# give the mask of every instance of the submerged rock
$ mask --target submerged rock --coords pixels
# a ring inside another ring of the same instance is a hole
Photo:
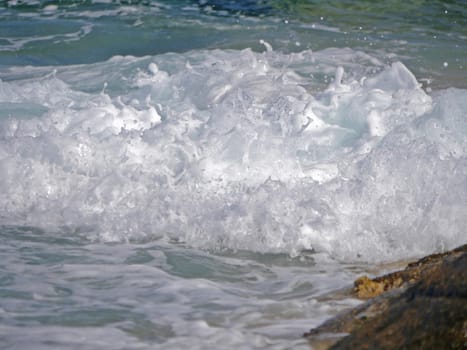
[[[364,304],[329,321],[305,335],[315,350],[332,349],[336,350],[345,349],[467,349],[467,245],[445,253],[431,255],[408,265],[406,269],[373,279],[366,277],[359,278],[355,283],[354,294],[360,298],[373,298]]]

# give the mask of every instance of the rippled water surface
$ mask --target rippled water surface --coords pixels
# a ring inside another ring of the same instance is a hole
[[[467,5],[462,1],[391,1],[380,3],[361,1],[111,1],[67,1],[11,0],[0,3],[0,338],[5,349],[207,349],[266,349],[309,348],[300,335],[357,301],[335,296],[360,274],[383,262],[403,260],[464,244],[467,221],[467,60]]]

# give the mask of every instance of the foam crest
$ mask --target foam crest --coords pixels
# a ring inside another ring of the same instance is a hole
[[[411,72],[399,61],[387,67],[373,57],[347,49],[282,55],[268,47],[266,52],[216,50],[138,58],[118,57],[95,65],[63,67],[53,74],[39,76],[37,69],[20,73],[22,77],[1,82],[0,103],[23,104],[32,108],[26,112],[11,107],[8,116],[0,119],[0,210],[2,221],[43,226],[68,226],[92,238],[107,240],[172,239],[205,249],[239,249],[297,254],[304,249],[323,251],[342,259],[380,260],[421,253],[462,243],[461,230],[467,223],[462,211],[466,206],[466,127],[462,116],[466,90],[448,90],[431,97],[424,92]],[[84,83],[79,75],[90,77]],[[326,85],[331,72],[335,77]]]

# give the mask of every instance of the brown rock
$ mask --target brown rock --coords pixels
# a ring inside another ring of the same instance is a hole
[[[354,282],[354,294],[359,298],[364,299],[376,297],[384,292],[397,288],[403,287],[407,287],[419,280],[423,277],[428,276],[434,265],[437,266],[443,262],[445,258],[467,252],[467,245],[464,245],[451,251],[437,254],[433,254],[423,258],[415,262],[409,263],[404,270],[391,273],[371,279],[366,276],[362,276]]]
[[[354,291],[359,298],[363,299],[372,298],[376,296],[381,294],[388,289],[387,285],[383,282],[373,280],[366,276],[362,276],[354,282],[355,286]],[[402,281],[401,279],[398,280]]]
[[[362,278],[356,281],[355,293],[366,299],[372,293],[381,295],[305,334],[314,349],[332,349],[336,350],[351,349],[467,349],[467,244],[450,252],[431,255],[408,265],[406,269],[374,279]]]

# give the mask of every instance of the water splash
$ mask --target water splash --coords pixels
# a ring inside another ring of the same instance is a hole
[[[3,75],[0,87],[0,105],[8,107],[0,122],[0,214],[3,222],[41,226],[73,228],[93,239],[106,240],[175,239],[204,249],[239,249],[296,254],[305,248],[323,251],[341,259],[381,260],[445,248],[462,243],[462,229],[467,224],[465,216],[467,179],[464,90],[446,90],[429,97],[411,73],[400,61],[387,66],[371,56],[349,49],[283,54],[271,49],[265,52],[216,50],[138,58],[118,57],[95,65],[62,67],[53,74],[46,74],[47,68],[13,68]]]

